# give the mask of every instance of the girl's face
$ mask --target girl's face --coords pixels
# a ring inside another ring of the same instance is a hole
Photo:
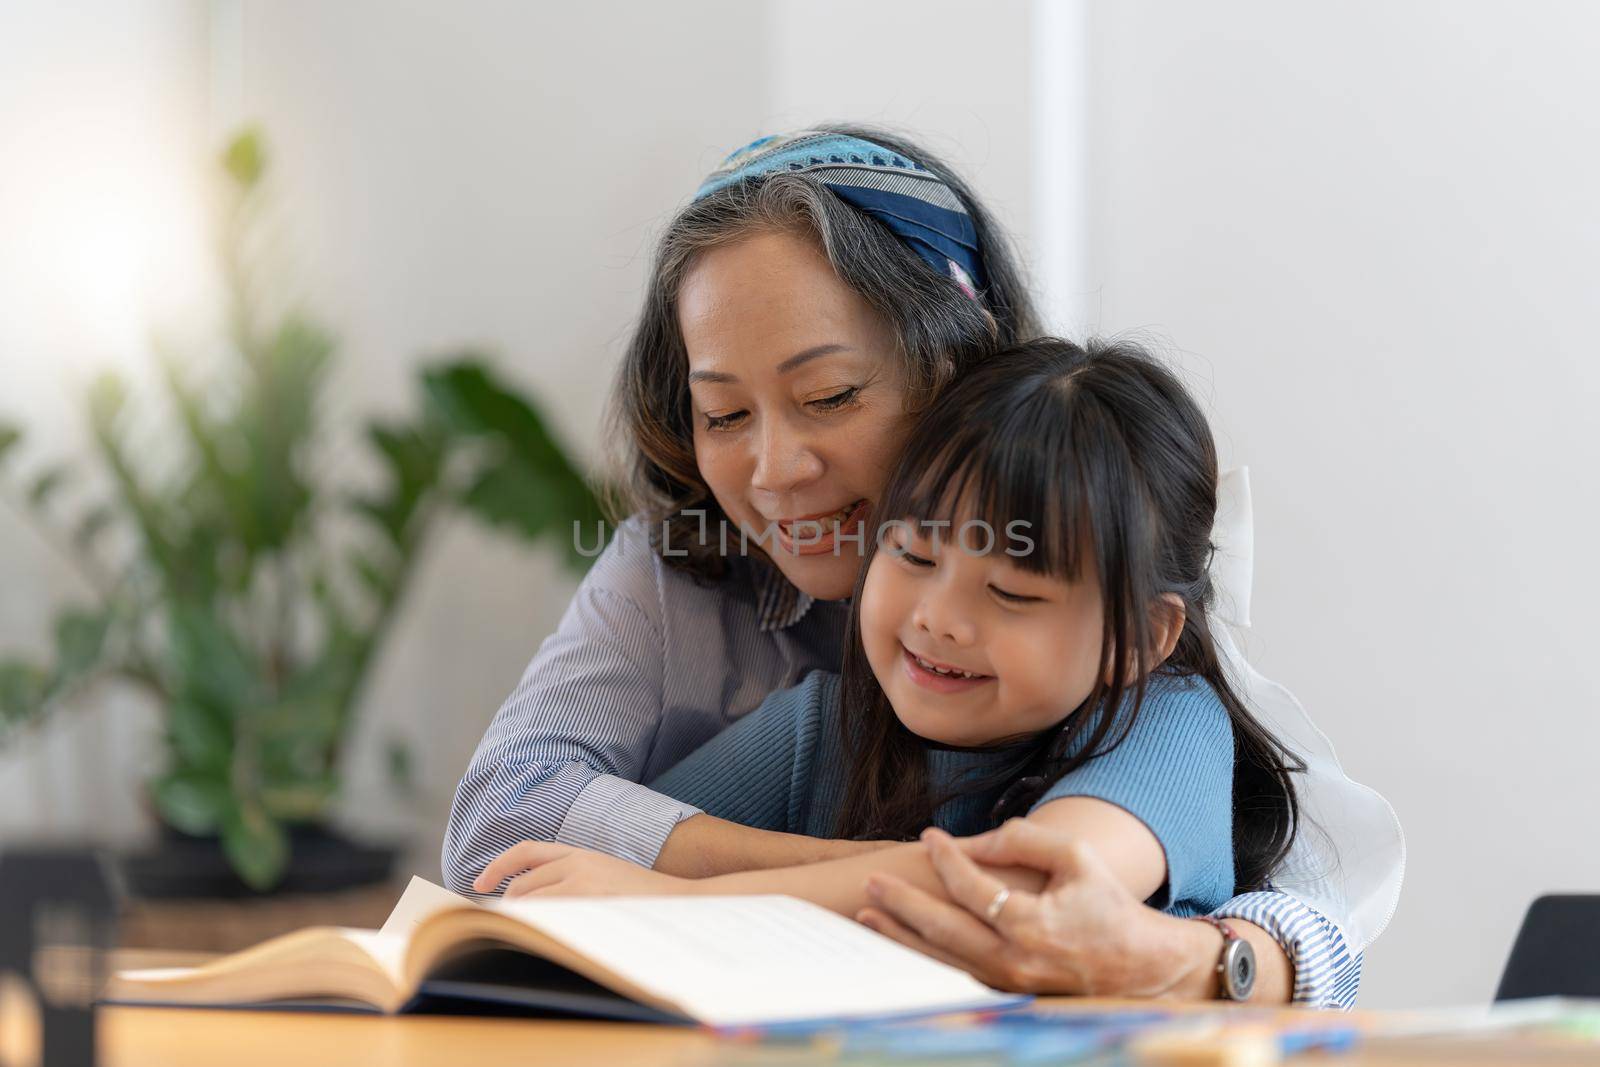
[[[1041,731],[1059,723],[1088,697],[1099,676],[1103,613],[1099,584],[1091,579],[1070,582],[1021,570],[1006,553],[1006,530],[996,530],[995,548],[985,553],[982,533],[972,529],[964,544],[952,541],[951,530],[889,524],[866,577],[860,607],[861,639],[870,666],[901,723],[921,738],[956,746],[981,746]]]
[[[851,594],[866,544],[865,520],[909,427],[903,371],[891,325],[839,279],[820,250],[800,236],[766,231],[702,253],[686,274],[677,301],[679,325],[688,356],[696,460],[701,475],[728,517],[762,547],[796,588],[818,599],[841,599]]]

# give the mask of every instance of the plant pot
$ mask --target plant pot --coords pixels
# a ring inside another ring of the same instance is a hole
[[[323,825],[304,825],[289,828],[291,858],[283,879],[265,894],[246,885],[230,867],[219,837],[186,835],[164,825],[156,845],[145,851],[121,856],[119,865],[129,896],[145,899],[239,898],[292,893],[327,893],[387,882],[391,878],[399,853],[395,846],[360,844]]]

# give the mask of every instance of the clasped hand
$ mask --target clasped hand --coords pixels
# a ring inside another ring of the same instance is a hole
[[[857,920],[906,946],[965,970],[994,988],[1037,993],[1136,996],[1154,996],[1167,992],[1182,972],[1182,960],[1174,950],[1172,919],[1137,901],[1093,849],[1069,836],[1021,818],[986,833],[960,840],[934,828],[924,832],[922,840],[948,899],[942,899],[891,875],[871,875],[866,891],[873,904],[858,913]],[[994,873],[1001,868],[1026,868],[1045,873],[1048,879],[1038,894],[1013,887],[991,924],[986,914],[1005,883]]]

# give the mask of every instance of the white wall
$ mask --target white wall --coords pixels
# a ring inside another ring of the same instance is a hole
[[[1171,340],[1199,388],[1212,394],[1225,456],[1251,465],[1256,491],[1257,582],[1254,651],[1266,672],[1291,686],[1334,737],[1349,771],[1387,793],[1407,830],[1411,857],[1399,914],[1369,956],[1362,1003],[1373,1006],[1487,999],[1524,907],[1541,890],[1600,890],[1593,815],[1599,806],[1600,691],[1593,670],[1597,495],[1595,298],[1600,289],[1600,67],[1592,61],[1600,10],[1585,4],[1358,3],[1323,9],[1261,1],[1198,5],[1122,1],[1092,8],[1092,254],[1102,330],[1147,329]]]

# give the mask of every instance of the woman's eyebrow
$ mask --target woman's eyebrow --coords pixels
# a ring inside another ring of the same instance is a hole
[[[824,356],[852,350],[851,346],[840,343],[823,343],[803,350],[785,359],[774,368],[778,374],[786,374],[810,361]],[[710,370],[694,370],[688,376],[688,382],[692,384],[702,382],[725,384],[737,384],[739,380],[737,376],[725,372]]]
[[[838,343],[824,343],[806,349],[782,361],[776,368],[777,373],[786,374],[810,361],[820,357],[850,350],[850,346]]]

